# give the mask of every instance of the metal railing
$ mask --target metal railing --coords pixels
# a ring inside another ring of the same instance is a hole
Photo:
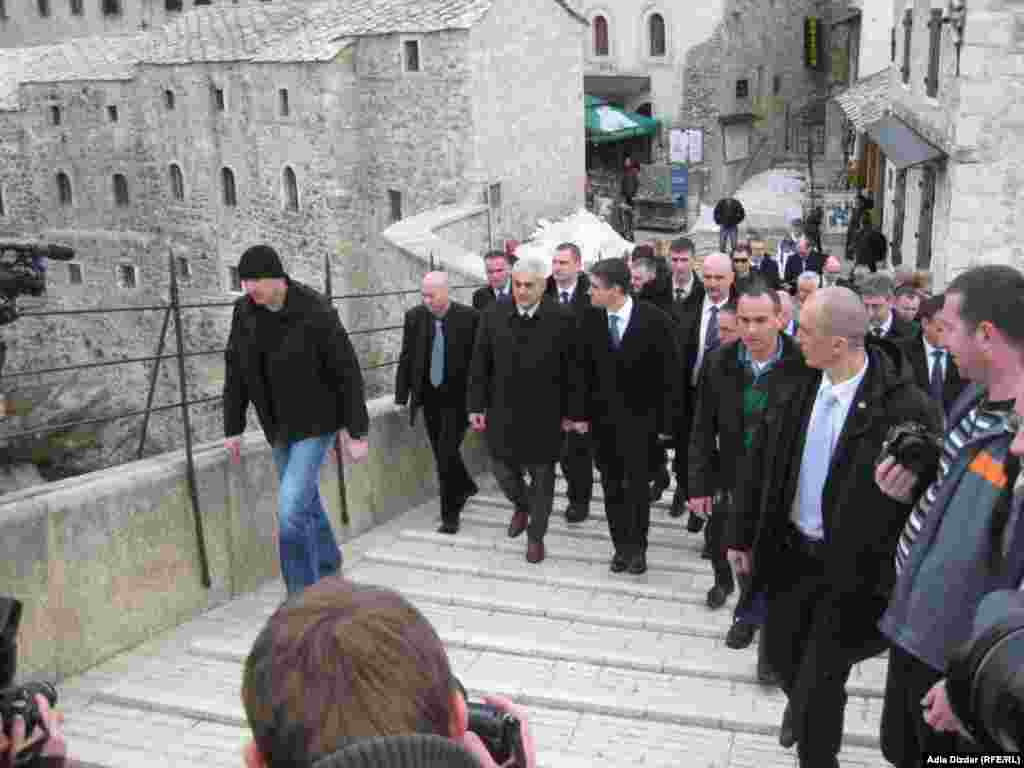
[[[189,351],[185,347],[182,311],[189,310],[233,307],[235,301],[182,302],[174,255],[168,252],[169,296],[169,303],[135,306],[55,310],[21,313],[21,319],[62,316],[105,315],[120,313],[162,311],[164,315],[155,355],[132,357],[38,369],[25,369],[2,374],[5,380],[33,376],[47,376],[85,370],[137,364],[154,363],[150,377],[145,408],[107,416],[54,424],[45,424],[16,432],[0,434],[0,438],[10,440],[66,431],[74,428],[104,424],[142,416],[136,459],[142,459],[152,414],[180,409],[184,434],[188,491],[196,531],[201,583],[208,589],[211,585],[208,557],[196,481],[190,407],[222,401],[222,395],[217,395],[190,399],[185,361],[189,358],[224,356],[226,347]],[[375,292],[332,295],[332,272],[329,257],[324,257],[324,293],[332,303],[343,300],[397,298],[420,294],[420,288]],[[153,404],[161,363],[165,360],[176,360],[179,386],[179,400],[158,406]],[[339,504],[342,524],[349,524],[343,460],[340,450],[337,457]],[[380,327],[347,331],[350,338],[402,330],[403,325],[389,325]],[[173,316],[176,351],[165,353],[168,330]],[[383,369],[397,365],[398,359],[359,367],[363,372]],[[473,285],[451,286],[452,291],[477,287]],[[431,257],[430,268],[435,266]]]

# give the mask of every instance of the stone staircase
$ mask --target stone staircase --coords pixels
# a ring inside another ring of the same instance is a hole
[[[755,681],[756,648],[734,651],[723,646],[733,603],[715,613],[704,607],[704,595],[712,583],[709,564],[699,557],[702,540],[667,514],[671,489],[653,510],[647,575],[614,575],[607,571],[611,548],[599,484],[588,521],[570,526],[564,519],[564,481],[560,480],[543,563],[532,566],[524,561],[525,539],[509,540],[504,532],[513,509],[489,480],[463,513],[461,533],[453,537],[435,533],[439,508],[434,501],[344,545],[346,574],[353,579],[394,587],[410,598],[432,622],[447,645],[454,671],[473,695],[499,692],[526,704],[544,768],[610,768],[617,766],[707,766],[739,768],[795,766],[795,754],[778,746],[777,732],[785,701],[779,690],[761,688]],[[241,665],[258,630],[283,597],[283,587],[275,582],[60,685],[72,757],[113,768],[144,765],[212,768],[241,765],[240,749],[248,738],[240,696]],[[885,766],[877,745],[885,673],[884,658],[861,663],[850,678],[842,766]]]

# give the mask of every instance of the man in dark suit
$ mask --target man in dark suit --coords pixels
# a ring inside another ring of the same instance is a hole
[[[820,252],[811,250],[810,242],[807,236],[802,236],[797,243],[797,252],[790,256],[785,266],[783,280],[791,294],[795,294],[797,281],[800,275],[807,271],[811,271],[822,274],[825,258]]]
[[[453,534],[458,532],[460,513],[468,499],[479,491],[461,457],[460,448],[468,426],[466,406],[468,374],[478,323],[478,312],[472,308],[450,300],[448,275],[443,272],[431,272],[424,277],[422,285],[423,303],[405,314],[402,344],[395,384],[395,402],[400,405],[410,404],[410,425],[414,424],[418,409],[422,407],[427,432],[434,455],[438,473],[442,522],[438,532]]]
[[[506,252],[498,250],[491,250],[484,255],[485,268],[488,284],[477,289],[472,296],[472,304],[474,309],[482,311],[495,302],[512,302],[510,275],[512,260]]]
[[[606,512],[614,549],[611,572],[645,573],[647,568],[646,557],[650,513],[649,480],[649,449],[659,435],[669,436],[676,407],[680,373],[670,316],[648,303],[630,298],[630,268],[620,259],[604,259],[593,266],[590,273],[592,303],[602,311],[587,313],[582,338],[587,394],[587,413],[597,450],[597,462],[604,491]]]
[[[781,277],[778,263],[760,249],[754,249],[752,248],[750,252],[752,274],[760,275],[773,290],[777,290],[781,285]]]
[[[566,520],[571,523],[583,522],[588,516],[593,487],[593,444],[589,434],[571,430],[566,432],[560,464],[567,483],[568,508],[565,513]],[[589,292],[589,280],[582,268],[582,256],[579,247],[569,241],[558,246],[552,260],[552,274],[547,279],[546,296],[572,312],[578,329],[582,327],[584,314],[592,310]]]
[[[870,332],[874,336],[894,340],[912,338],[915,334],[914,326],[894,312],[894,282],[888,274],[876,273],[866,276],[860,283],[860,295],[869,314]]]
[[[554,465],[561,454],[564,430],[584,431],[581,373],[575,350],[577,331],[572,313],[549,300],[543,300],[546,265],[538,261],[518,262],[512,273],[514,303],[498,305],[482,314],[472,359],[468,398],[470,424],[474,430],[486,432],[493,472],[504,493],[516,507],[507,533],[513,538],[528,531],[527,562],[537,563],[544,559],[544,539],[553,503],[555,477]],[[524,473],[530,476],[530,486],[524,480]]]
[[[834,286],[816,291],[801,310],[798,340],[809,370],[792,381],[788,396],[777,398],[766,410],[749,456],[749,474],[737,497],[738,510],[730,519],[729,557],[738,573],[753,573],[752,590],[766,589],[769,601],[764,636],[766,658],[789,699],[779,736],[784,747],[797,743],[800,768],[835,768],[842,739],[847,680],[853,665],[882,651],[887,646],[878,628],[895,577],[893,554],[910,506],[887,497],[874,482],[874,467],[889,428],[912,421],[936,432],[942,423],[938,410],[910,380],[902,354],[887,342],[864,341],[868,313],[854,292]]]
[[[968,384],[960,375],[957,365],[945,347],[943,322],[938,315],[944,305],[944,295],[940,294],[923,300],[917,313],[923,330],[918,337],[901,341],[901,345],[909,360],[917,385],[941,405],[945,414],[949,413],[950,408]]]

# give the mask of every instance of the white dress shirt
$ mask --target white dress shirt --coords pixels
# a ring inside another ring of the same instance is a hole
[[[928,380],[930,383],[933,372],[934,366],[936,362],[933,353],[937,351],[942,352],[942,355],[938,361],[941,367],[942,380],[945,381],[948,362],[947,351],[930,345],[928,341],[922,336],[922,340],[925,350],[925,357],[927,365],[928,375]]]
[[[682,290],[683,292],[681,299],[685,299],[689,297],[693,290],[695,283],[695,274],[691,271],[689,282],[684,285],[680,285],[676,283],[674,277],[672,288],[674,301],[677,297],[677,291]]]
[[[627,296],[623,305],[618,310],[614,311],[608,310],[608,316],[614,315],[619,317],[618,330],[620,341],[625,335],[632,313],[634,304],[632,298]]]
[[[521,317],[533,318],[537,311],[540,304],[539,302],[530,307],[525,309],[517,305],[517,309],[518,313]]]
[[[837,385],[832,384],[827,372],[823,374],[809,423],[813,424],[818,410],[824,403],[823,394],[831,390],[838,402],[831,412],[832,424],[832,454],[840,437],[857,391],[868,369],[868,359],[854,377]],[[799,493],[794,497],[790,518],[799,530],[808,537],[820,540],[824,538],[823,523],[820,506],[813,510],[800,510]]]
[[[702,305],[701,322],[699,333],[698,355],[694,365],[691,381],[691,386],[696,386],[705,353],[705,347],[707,330],[710,320],[712,307],[717,307],[719,311],[728,303],[728,299],[716,304],[712,302],[708,295],[705,295]]]
[[[569,288],[562,288],[557,282],[555,283],[556,293],[556,298],[558,303],[562,303],[562,294],[567,293],[568,295],[566,303],[572,303],[578,282],[578,276],[573,282]]]
[[[880,326],[881,331],[878,335],[884,337],[888,334],[893,322],[893,318],[894,314],[891,309],[889,315],[885,323]],[[872,333],[874,333],[874,329],[872,329]]]

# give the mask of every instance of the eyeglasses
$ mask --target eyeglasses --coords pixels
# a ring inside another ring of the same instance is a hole
[[[734,264],[746,264],[750,263],[750,260],[746,258],[734,258],[733,261]]]

